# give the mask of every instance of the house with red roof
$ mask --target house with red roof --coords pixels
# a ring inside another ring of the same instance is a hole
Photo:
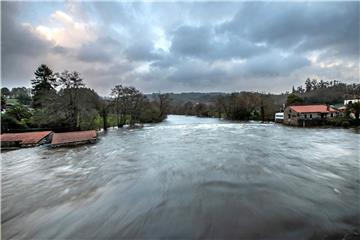
[[[284,119],[283,123],[286,124],[296,126],[309,126],[320,125],[324,123],[328,119],[334,118],[334,117],[338,116],[339,112],[335,109],[325,104],[319,104],[315,105],[295,105],[286,107],[284,113]]]

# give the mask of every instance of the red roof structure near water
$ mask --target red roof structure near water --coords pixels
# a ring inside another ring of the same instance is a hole
[[[64,145],[81,143],[86,142],[92,142],[96,141],[97,135],[95,130],[92,130],[88,131],[77,131],[73,132],[55,133],[53,135],[51,144],[54,145]]]
[[[319,104],[321,105],[306,105],[290,106],[290,108],[296,112],[303,113],[316,113],[318,112],[323,113],[327,113],[336,112],[336,110],[324,104]]]
[[[49,131],[40,131],[38,132],[34,132],[14,133],[7,133],[1,134],[0,139],[1,142],[20,142],[21,145],[31,145],[38,144],[39,142],[53,132]]]

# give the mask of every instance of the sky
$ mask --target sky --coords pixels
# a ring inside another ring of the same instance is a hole
[[[47,64],[55,72],[61,72],[65,70],[80,72],[87,86],[94,89],[103,96],[109,95],[112,87],[118,84],[133,86],[146,93],[159,92],[212,92],[255,91],[280,93],[302,84],[308,77],[325,80],[337,80],[348,83],[359,83],[359,30],[360,2],[151,2],[38,2],[1,2],[1,74],[3,87],[31,86],[30,80],[34,77],[34,72],[41,63]]]

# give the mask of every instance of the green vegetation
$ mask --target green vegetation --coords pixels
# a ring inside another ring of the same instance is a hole
[[[133,126],[137,124],[162,122],[166,117],[168,113],[204,117],[215,117],[233,120],[250,120],[273,121],[275,112],[283,110],[284,105],[301,104],[342,104],[344,99],[360,96],[360,84],[345,84],[338,81],[306,80],[304,86],[292,87],[292,93],[275,94],[252,92],[212,93],[177,93],[143,95],[136,87],[117,85],[112,88],[110,98],[102,98],[92,89],[88,88],[78,72],[63,71],[62,73],[55,73],[47,66],[43,64],[35,71],[35,77],[32,81],[32,88],[19,87],[11,89],[1,88],[1,109],[6,111],[1,115],[2,125],[2,132],[31,128],[59,130],[79,130],[107,128],[113,126],[122,127],[126,125]],[[332,119],[329,124],[337,126],[344,126],[359,125],[360,104],[356,103],[348,106],[345,114],[341,117]]]
[[[288,92],[281,94],[276,94],[252,92],[216,93],[178,93],[180,94],[171,93],[170,96],[172,103],[169,109],[169,113],[177,114],[212,117],[220,117],[232,120],[257,120],[266,121],[273,120],[275,112],[283,110],[284,104],[288,105],[299,104],[327,104],[331,105],[336,104],[343,104],[344,99],[357,97],[360,96],[360,84],[346,84],[339,81],[327,81],[312,79],[314,80],[306,79],[305,86],[293,87],[293,91],[291,94]],[[348,119],[349,124],[352,124],[354,121]],[[352,109],[351,112],[356,113],[356,109]]]
[[[169,99],[162,94],[156,95],[154,100],[151,101],[136,88],[118,85],[113,90],[112,98],[106,99],[99,96],[93,89],[87,88],[79,73],[75,71],[71,72],[65,70],[61,73],[54,73],[47,65],[41,64],[35,72],[35,78],[31,80],[32,86],[31,90],[24,88],[14,88],[11,90],[2,87],[1,98],[2,96],[1,107],[6,112],[1,114],[2,125],[1,132],[7,132],[30,129],[49,129],[57,131],[64,131],[96,129],[104,128],[105,130],[111,126],[117,126],[121,127],[127,124],[133,126],[139,123],[156,122],[160,122],[166,118]]]
[[[304,102],[303,98],[302,98],[297,95],[293,93],[289,95],[288,94],[286,105],[290,105],[302,103]]]

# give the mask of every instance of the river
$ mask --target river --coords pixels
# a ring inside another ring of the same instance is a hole
[[[352,233],[360,230],[360,193],[359,134],[352,129],[296,128],[273,124],[231,122],[215,119],[178,116],[170,116],[163,123],[148,125],[141,129],[111,129],[106,133],[99,133],[99,140],[96,144],[71,148],[50,149],[46,146],[2,152],[2,239],[157,239],[161,238],[274,239],[320,239],[338,234]]]

